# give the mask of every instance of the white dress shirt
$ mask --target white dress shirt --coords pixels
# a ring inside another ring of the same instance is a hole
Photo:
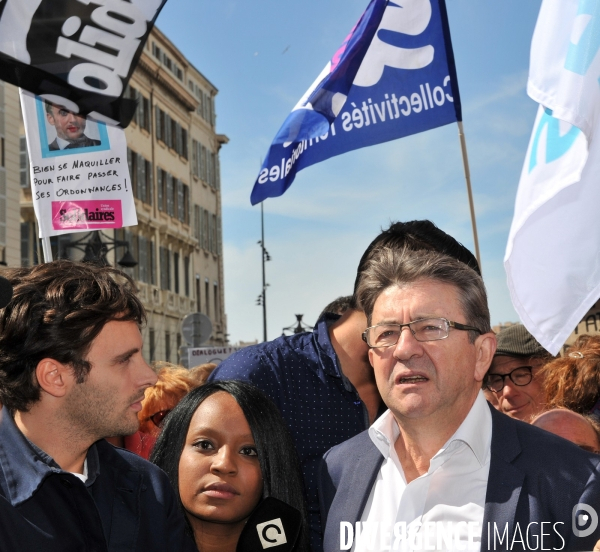
[[[390,410],[386,411],[369,429],[369,434],[374,444],[381,452],[384,458],[361,518],[361,524],[354,528],[353,551],[358,552],[394,550],[410,551],[433,550],[437,551],[458,550],[479,550],[491,456],[492,418],[482,391],[480,391],[469,413],[455,433],[433,457],[427,472],[407,484],[403,470],[394,447],[399,434],[399,428]]]
[[[65,148],[71,144],[72,143],[68,141],[61,138],[57,136],[56,139],[57,144],[60,150],[64,150]]]

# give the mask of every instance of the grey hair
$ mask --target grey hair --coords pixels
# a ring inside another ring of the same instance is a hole
[[[414,251],[407,248],[400,249],[384,248],[374,254],[361,276],[356,293],[360,308],[365,312],[369,327],[372,323],[372,314],[376,300],[383,291],[392,286],[402,286],[422,280],[434,280],[451,285],[456,288],[465,318],[465,323],[477,328],[483,333],[491,332],[490,317],[485,287],[481,276],[464,263],[444,254],[428,250]],[[469,330],[469,339],[474,342],[479,333]]]

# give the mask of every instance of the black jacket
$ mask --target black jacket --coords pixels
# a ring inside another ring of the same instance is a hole
[[[0,411],[0,552],[42,551],[47,552],[197,552],[195,546],[184,530],[184,521],[166,475],[160,469],[130,452],[116,448],[103,440],[96,442],[87,453],[88,481],[84,483],[74,475],[61,470],[50,457],[30,443],[17,428],[7,410]]]

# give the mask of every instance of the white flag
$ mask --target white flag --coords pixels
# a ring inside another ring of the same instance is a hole
[[[584,315],[600,296],[600,229],[595,222],[600,200],[600,3],[596,0],[544,0],[533,37],[528,93],[540,106],[521,176],[505,259],[505,266],[513,305],[526,327],[549,352],[556,354]]]

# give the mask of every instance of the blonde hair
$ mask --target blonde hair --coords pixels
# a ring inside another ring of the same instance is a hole
[[[140,422],[140,431],[155,435],[158,433],[158,429],[149,417],[160,411],[174,408],[182,398],[199,385],[190,375],[189,371],[182,367],[165,362],[158,362],[153,365],[153,369],[157,370],[158,380],[154,386],[146,390],[144,399],[142,403],[142,410],[138,413],[138,418]]]

